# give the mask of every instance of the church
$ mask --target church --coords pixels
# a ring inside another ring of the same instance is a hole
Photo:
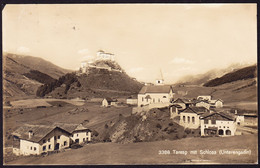
[[[164,81],[163,78],[159,80],[156,80],[156,84],[154,85],[144,85],[138,94],[138,106],[140,107],[146,105],[148,105],[154,107],[161,107],[170,105],[170,103],[173,99],[173,96],[174,94],[172,86],[168,85],[164,85]]]

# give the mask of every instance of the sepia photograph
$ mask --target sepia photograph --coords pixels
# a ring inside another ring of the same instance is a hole
[[[134,3],[94,4],[6,4],[2,10],[2,87],[3,165],[191,165],[258,164],[258,122],[257,61],[257,3]]]

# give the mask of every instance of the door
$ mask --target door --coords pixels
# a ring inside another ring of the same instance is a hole
[[[59,150],[59,144],[58,142],[55,146],[54,150]]]

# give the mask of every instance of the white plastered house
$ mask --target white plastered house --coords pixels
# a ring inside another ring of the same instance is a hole
[[[91,131],[80,124],[69,124],[59,123],[55,123],[50,125],[34,125],[26,124],[20,127],[12,133],[13,139],[13,153],[17,155],[39,155],[43,153],[62,149],[67,148],[73,143],[81,143],[91,141]]]
[[[236,131],[236,118],[230,114],[223,112],[213,112],[211,113],[206,113],[202,115],[200,119],[201,121],[201,136],[234,136]]]
[[[138,105],[139,107],[147,105],[150,105],[155,107],[159,107],[168,106],[173,99],[173,90],[171,86],[165,85],[146,85],[145,87],[144,85],[138,94]]]
[[[26,125],[20,127],[12,133],[13,139],[13,152],[17,155],[39,155],[42,153],[50,151],[64,149],[64,148],[68,148],[70,144],[70,133],[62,128],[51,125],[50,126],[42,125],[34,125],[24,124]]]
[[[180,120],[179,124],[183,126],[185,128],[195,129],[199,128],[200,124],[200,115],[204,114],[205,113],[209,112],[209,110],[204,107],[196,107],[192,106],[194,107],[188,107],[182,111],[180,113]]]
[[[71,134],[70,137],[72,141],[72,143],[77,143],[79,144],[89,142],[91,141],[91,130],[85,127],[81,124],[76,124],[60,123],[54,123],[54,125],[59,127],[67,131]]]

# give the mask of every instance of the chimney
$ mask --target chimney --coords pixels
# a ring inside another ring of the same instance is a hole
[[[235,110],[235,114],[237,115],[237,110]]]
[[[32,130],[29,130],[29,139],[31,139],[33,135],[33,134]]]

